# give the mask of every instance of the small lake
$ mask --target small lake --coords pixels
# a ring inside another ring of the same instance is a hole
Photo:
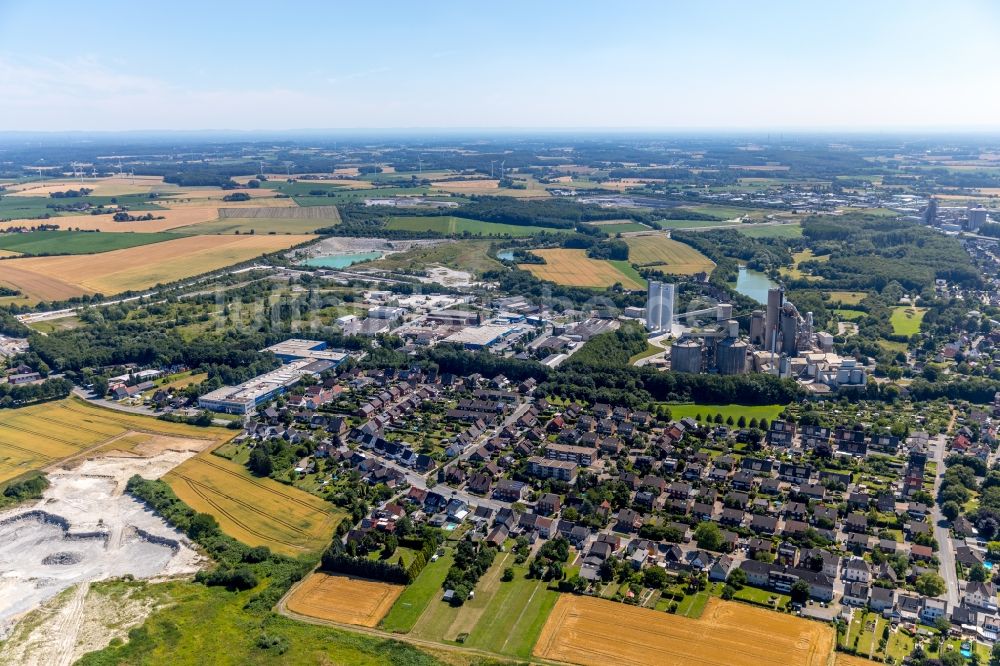
[[[497,258],[501,260],[508,261],[514,261],[514,255],[513,251],[506,250],[497,253]]]
[[[771,280],[766,274],[759,271],[752,270],[740,265],[738,276],[734,290],[741,294],[753,299],[762,304],[766,304],[767,298],[768,290],[779,286]]]
[[[316,257],[305,260],[302,265],[315,267],[328,268],[345,268],[357,263],[364,261],[380,259],[383,255],[383,252],[374,251],[366,252]]]

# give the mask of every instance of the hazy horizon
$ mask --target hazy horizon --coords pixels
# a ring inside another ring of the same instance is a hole
[[[117,0],[96,5],[0,0],[0,131],[173,131],[328,132],[332,131],[677,132],[1000,132],[1000,90],[995,83],[994,64],[1000,61],[1000,5],[978,0],[954,3],[906,2],[814,4],[713,2],[692,4],[626,3],[612,9],[598,2],[509,3],[501,7],[442,2],[426,6],[390,1],[371,7],[309,3],[278,11],[273,5],[254,1],[228,4],[176,2],[166,11]]]

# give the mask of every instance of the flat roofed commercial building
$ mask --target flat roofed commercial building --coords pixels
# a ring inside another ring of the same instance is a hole
[[[274,371],[261,375],[236,386],[224,386],[199,397],[199,407],[213,411],[235,414],[246,414],[262,404],[285,392],[289,387],[293,386],[306,374],[316,374],[316,361],[308,359],[299,359],[291,362]]]
[[[467,327],[447,337],[444,341],[461,344],[470,349],[479,349],[488,347],[496,343],[517,329],[517,327],[501,325],[486,325],[475,327]]]
[[[331,361],[335,366],[342,362],[349,355],[346,353],[327,349],[327,343],[323,341],[300,339],[291,339],[272,345],[262,350],[273,353],[280,360],[286,362],[303,359]]]

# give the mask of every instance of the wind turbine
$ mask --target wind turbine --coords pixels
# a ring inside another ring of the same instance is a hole
[[[500,179],[503,180],[504,176],[504,172],[505,160],[502,160],[500,166]]]

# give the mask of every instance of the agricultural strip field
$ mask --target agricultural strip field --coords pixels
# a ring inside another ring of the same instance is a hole
[[[35,231],[36,232],[0,234],[0,249],[24,255],[90,254],[140,246],[175,239],[175,235],[164,233],[127,233],[109,234],[90,232],[66,231]]]
[[[430,603],[440,598],[442,591],[441,587],[454,560],[453,553],[449,550],[435,562],[429,562],[413,582],[406,587],[382,622],[382,626],[385,630],[400,633],[406,633],[410,631]]]
[[[259,219],[257,218],[272,219],[321,220],[335,220],[338,224],[340,220],[339,212],[336,206],[314,206],[310,207],[292,207],[274,208],[270,207],[256,208],[220,208],[218,212],[221,219],[238,218]]]
[[[427,231],[451,235],[459,235],[467,233],[471,235],[494,236],[530,236],[546,231],[552,233],[557,233],[561,231],[569,231],[552,228],[507,224],[481,221],[455,216],[400,216],[390,218],[386,226],[389,230]]]
[[[590,259],[585,250],[573,249],[542,249],[531,251],[546,260],[546,264],[520,264],[520,268],[529,271],[538,278],[563,285],[602,288],[610,287],[620,282],[625,289],[641,289],[643,285],[631,277],[623,273],[609,261]]]
[[[919,333],[921,323],[928,308],[905,306],[899,306],[892,309],[890,320],[894,335],[913,335]]]
[[[701,617],[695,620],[589,597],[562,595],[551,613],[533,652],[537,657],[594,666],[605,666],[609,663],[644,665],[653,663],[668,666],[748,666],[769,665],[826,666],[832,653],[834,638],[832,629],[826,625],[737,603],[711,599]]]
[[[665,403],[671,412],[671,418],[675,420],[687,417],[694,418],[700,414],[703,422],[714,418],[716,414],[721,414],[724,420],[731,416],[735,421],[743,415],[748,422],[751,418],[773,420],[784,410],[784,406],[780,405],[747,406],[734,404],[720,405],[675,403]]]
[[[560,597],[560,593],[547,587],[547,582],[526,578],[527,568],[514,566],[514,580],[501,583],[499,589],[489,598],[489,602],[464,644],[468,646],[522,659],[530,658],[532,650],[552,609]]]
[[[375,627],[403,591],[404,586],[346,576],[336,576],[315,572],[300,583],[286,600],[286,607],[291,612],[310,617],[341,623],[369,627]]]
[[[30,296],[46,300],[58,300],[88,293],[116,294],[127,290],[143,290],[160,283],[167,283],[234,265],[264,254],[282,250],[309,240],[311,236],[289,235],[264,235],[260,236],[190,236],[146,246],[112,251],[96,255],[17,258],[0,261],[0,283],[13,287]]]
[[[253,477],[243,466],[207,452],[186,461],[166,475],[164,479],[178,496],[197,511],[209,513],[217,519],[223,531],[238,540],[253,546],[264,545],[279,553],[294,556],[319,550],[327,546],[337,525],[344,516],[327,502],[313,495],[270,479]]]
[[[716,264],[692,247],[661,234],[653,234],[629,237],[625,241],[629,247],[629,263],[643,266],[655,264],[657,269],[673,274],[690,275],[702,272],[710,272]]]
[[[0,410],[0,483],[6,482],[27,472],[47,467],[92,448],[107,444],[106,449],[133,450],[146,444],[153,444],[167,437],[179,444],[183,440],[203,448],[226,441],[232,437],[232,431],[213,428],[206,429],[161,421],[147,417],[117,412],[93,406],[79,399],[73,398],[15,409]]]

